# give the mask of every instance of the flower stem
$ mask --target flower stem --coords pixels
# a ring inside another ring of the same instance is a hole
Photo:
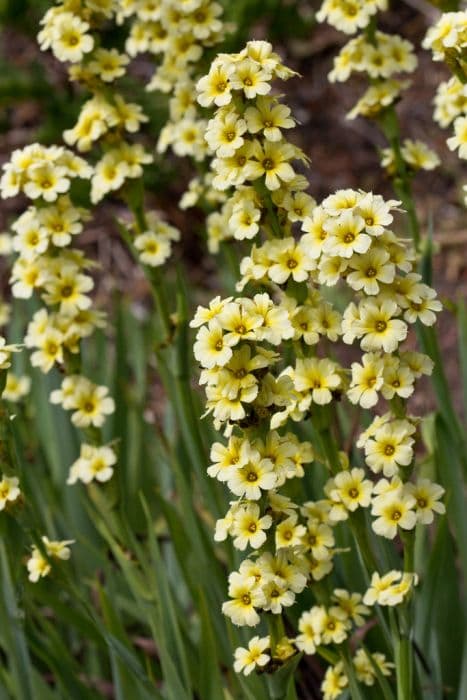
[[[401,629],[394,610],[390,609],[389,612],[390,625],[393,643],[395,664],[396,668],[397,690],[397,700],[415,700],[413,693],[413,651],[411,642],[407,633],[407,628],[404,624],[404,629]]]
[[[271,656],[274,656],[277,645],[280,641],[285,635],[284,623],[283,622],[282,615],[269,614],[267,618],[268,629],[270,638],[270,642]]]
[[[445,62],[453,74],[461,83],[463,85],[467,84],[467,75],[463,67],[462,63],[459,59],[460,54],[454,49],[448,49],[445,53]]]
[[[164,344],[170,340],[172,333],[172,324],[170,318],[169,305],[165,288],[160,271],[156,268],[151,268],[142,264],[143,271],[150,285],[156,307],[158,313],[158,317],[162,330]],[[140,203],[136,203],[130,198],[128,198],[128,205],[134,216],[138,231],[142,232],[146,227],[146,220],[144,212]],[[117,222],[118,228],[121,235],[134,258],[138,261],[138,255],[134,247],[132,238],[129,231],[121,222]]]
[[[394,189],[397,195],[401,200],[407,213],[408,219],[408,229],[413,241],[415,248],[418,249],[420,242],[420,229],[415,206],[410,177],[402,153],[402,148],[401,137],[398,119],[395,107],[392,105],[383,111],[379,120],[382,130],[388,141],[394,154],[395,168],[396,172],[393,182]]]
[[[367,584],[370,582],[372,573],[380,570],[378,562],[372,548],[364,516],[363,510],[358,509],[350,515],[349,522],[352,534],[356,543],[361,565]],[[381,609],[376,605],[375,611],[389,650],[392,645],[392,637],[385,618]]]
[[[377,561],[370,544],[366,524],[364,520],[363,512],[361,509],[357,509],[354,513],[351,514],[349,521],[352,532],[356,541],[358,550],[363,567],[368,579],[370,578],[370,573],[378,570],[379,569]]]
[[[364,700],[364,697],[357,679],[349,648],[347,644],[342,644],[340,648],[340,655],[343,662],[346,675],[349,683],[350,695],[353,700]]]
[[[338,451],[333,437],[329,429],[326,429],[319,432],[319,436],[324,455],[328,461],[331,472],[335,474],[341,471],[341,466]]]
[[[256,180],[254,184],[255,189],[261,199],[266,207],[267,211],[267,216],[270,227],[275,237],[279,238],[283,238],[283,233],[281,225],[277,216],[270,192],[266,187],[262,180]]]
[[[4,401],[0,397],[0,473],[4,473],[8,475],[16,474],[18,470],[17,467],[16,455],[10,423],[10,417],[8,409]]]
[[[159,269],[151,269],[146,271],[147,276],[150,282],[154,300],[164,336],[164,342],[168,342],[172,336],[173,328],[169,311],[169,305],[164,284]]]

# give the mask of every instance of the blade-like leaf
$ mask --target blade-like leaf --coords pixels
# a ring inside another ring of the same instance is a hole
[[[33,690],[32,666],[25,637],[21,611],[18,605],[10,570],[10,565],[5,542],[0,540],[1,593],[0,600],[1,617],[3,621],[3,632],[6,638],[7,646],[4,651],[7,655],[15,691],[15,697],[19,700],[27,700],[34,697]]]

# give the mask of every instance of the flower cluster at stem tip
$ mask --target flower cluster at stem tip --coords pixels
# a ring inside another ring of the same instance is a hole
[[[450,150],[458,152],[459,157],[463,160],[467,159],[467,9],[456,12],[447,12],[442,14],[437,22],[429,29],[423,42],[423,47],[432,51],[434,61],[444,61],[453,73],[452,77],[447,81],[443,81],[438,87],[434,102],[435,106],[434,119],[443,128],[453,125],[454,135],[447,139],[447,144]],[[465,202],[467,205],[467,184],[464,186]]]
[[[12,296],[17,299],[39,298],[42,307],[34,313],[26,329],[24,344],[31,352],[31,364],[46,374],[57,365],[64,375],[60,388],[52,392],[51,401],[72,412],[71,419],[83,436],[79,458],[71,466],[68,483],[106,482],[112,477],[117,457],[113,444],[104,445],[102,429],[116,406],[107,388],[96,384],[82,373],[81,343],[105,324],[105,314],[93,308],[92,293],[95,284],[92,272],[97,265],[74,245],[91,217],[90,209],[77,204],[77,179],[88,184],[90,205],[97,205],[106,195],[119,196],[132,210],[136,221],[127,227],[130,241],[143,266],[158,267],[171,255],[172,243],[179,239],[179,231],[162,220],[157,212],[144,212],[141,193],[144,166],[154,161],[153,156],[134,138],[148,119],[140,105],[125,98],[120,86],[132,58],[131,39],[135,24],[148,21],[149,3],[84,0],[65,0],[46,11],[38,37],[41,50],[50,49],[56,58],[67,65],[68,75],[86,95],[75,125],[62,134],[66,145],[43,146],[37,143],[15,150],[4,165],[0,183],[0,194],[3,199],[23,194],[30,204],[11,225],[11,236],[3,233],[0,253],[14,256],[10,280]],[[32,582],[50,573],[52,559],[67,559],[46,547],[35,548],[28,566]],[[10,371],[6,377],[2,398],[8,402],[19,402],[30,390],[30,379]],[[125,24],[128,31],[126,51],[102,47],[101,33],[111,24]],[[17,485],[15,481],[9,493],[5,483],[3,503],[11,501]],[[3,304],[0,308],[1,326],[8,321],[9,307]]]
[[[360,33],[346,43],[334,60],[333,68],[328,77],[331,82],[345,82],[353,75],[366,75],[369,84],[368,88],[347,116],[350,120],[359,116],[379,120],[384,119],[384,112],[396,105],[401,98],[402,92],[410,86],[410,81],[400,78],[404,74],[409,74],[415,71],[418,63],[413,44],[408,40],[396,34],[389,34],[376,28],[377,11],[383,12],[388,9],[388,0],[377,0],[370,2],[359,0],[325,0],[317,14],[318,21],[322,22],[326,21],[340,31],[348,35]],[[440,160],[437,154],[421,140],[404,139],[400,147],[399,157],[403,160],[407,174],[411,175],[420,170],[432,170],[440,165]],[[396,175],[396,156],[393,144],[381,150],[381,164],[391,176]]]
[[[282,615],[305,589],[318,590],[318,582],[329,582],[336,556],[344,556],[336,543],[335,527],[342,522],[354,523],[358,511],[371,514],[371,532],[390,540],[443,512],[443,487],[414,475],[414,448],[420,419],[407,413],[406,400],[413,394],[418,377],[432,372],[433,362],[425,355],[403,346],[415,322],[431,326],[442,307],[434,292],[414,270],[416,256],[410,243],[391,230],[400,202],[367,192],[345,189],[329,195],[319,205],[305,191],[309,182],[296,168],[309,162],[304,153],[286,139],[285,132],[295,124],[290,109],[271,93],[273,78],[287,79],[293,75],[266,41],[252,41],[239,54],[220,54],[198,84],[199,103],[218,108],[206,127],[206,141],[214,156],[212,185],[227,193],[220,215],[230,238],[253,241],[251,251],[240,263],[239,293],[247,289],[247,296],[215,297],[207,307],[199,307],[190,325],[198,330],[193,352],[201,367],[200,384],[206,388],[206,411],[226,440],[212,444],[208,475],[226,484],[233,497],[227,513],[216,524],[215,541],[232,538],[235,549],[250,552],[229,578],[229,599],[223,605],[223,612],[235,625],[255,627],[264,619]],[[235,669],[244,673],[275,668],[299,650],[312,655],[318,647],[341,644],[372,615],[373,606],[398,605],[406,600],[418,579],[414,571],[393,571],[382,574],[374,572],[367,591],[329,590],[329,596],[300,617],[297,633],[279,640],[257,636],[235,653]],[[387,411],[377,414],[357,439],[366,468],[351,465],[354,456],[336,446],[333,455],[325,448],[339,399],[367,410],[386,403]],[[314,470],[313,461],[322,463],[330,470],[320,500],[300,502],[295,482]],[[374,654],[372,663],[361,648],[352,659],[358,678],[369,685],[375,681],[374,662],[385,675],[392,668],[382,655]],[[360,347],[361,357],[347,368],[336,360],[332,347],[339,342]],[[348,683],[343,667],[338,666],[327,672],[323,685],[324,698],[338,697],[326,689],[337,683],[342,690]],[[301,423],[300,435],[308,433],[311,440],[300,439],[293,431],[293,423]],[[337,287],[343,306],[338,308],[329,291]]]

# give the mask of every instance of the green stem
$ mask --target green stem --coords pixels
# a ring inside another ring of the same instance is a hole
[[[413,607],[410,595],[396,611],[389,609],[390,624],[393,642],[397,681],[397,700],[405,700],[415,698],[414,689],[414,682],[415,672],[413,647],[411,639],[411,631],[413,627]],[[401,537],[404,547],[404,573],[414,573],[415,532],[402,532]]]
[[[145,273],[150,283],[159,318],[166,341],[169,339],[172,333],[172,324],[170,319],[169,304],[166,292],[166,288],[163,282],[159,268],[145,267]],[[142,203],[131,208],[136,220],[137,227],[140,232],[144,231],[147,227],[147,223]]]
[[[267,619],[268,629],[270,638],[270,642],[271,656],[274,656],[276,648],[278,644],[285,635],[285,630],[282,615],[268,614]]]
[[[351,700],[364,700],[364,696],[362,692],[356,676],[355,668],[353,664],[348,644],[343,643],[340,649],[340,655],[343,662],[346,675],[348,680],[350,692]]]
[[[401,537],[404,547],[404,572],[413,573],[415,565],[414,563],[415,547],[415,531],[401,531]]]
[[[170,320],[169,307],[165,286],[159,269],[143,266],[144,271],[150,283],[162,328],[166,341],[170,338],[172,330],[172,325]],[[139,180],[129,181],[124,192],[124,198],[135,219],[135,228],[138,234],[148,230],[149,229],[144,207],[144,184],[142,179]],[[120,224],[119,227],[121,233],[134,256],[138,261],[138,256],[134,249],[132,238],[126,228]]]
[[[380,571],[380,567],[372,548],[368,534],[364,513],[363,509],[357,509],[354,513],[350,514],[349,523],[356,544],[361,566],[363,570],[367,584],[369,584],[373,572]],[[392,645],[392,640],[390,631],[383,613],[380,607],[376,605],[375,611],[389,650]]]
[[[349,517],[349,524],[356,544],[359,557],[366,581],[368,584],[372,573],[381,570],[370,543],[367,526],[364,519],[363,509],[358,509]],[[315,413],[313,425],[319,438],[322,450],[329,463],[331,471],[335,474],[342,470],[336,443],[331,431],[330,422],[330,413],[324,406],[321,411]],[[389,648],[391,647],[391,635],[382,612],[377,605],[375,609],[383,633]]]
[[[448,49],[445,54],[445,62],[446,64],[453,74],[461,83],[463,85],[467,84],[467,76],[465,72],[462,64],[459,60],[459,56],[458,52],[454,49]]]
[[[370,543],[367,526],[364,519],[364,514],[362,509],[359,509],[350,515],[349,522],[352,533],[355,540],[360,561],[367,583],[369,583],[372,573],[380,570],[379,565]],[[323,452],[329,463],[332,473],[335,474],[342,470],[336,443],[329,424],[330,420],[330,412],[326,410],[326,406],[319,412],[317,411],[314,417],[313,426],[318,434]],[[380,625],[389,647],[391,646],[391,636],[385,618],[378,606],[376,612]]]
[[[343,470],[339,459],[339,455],[334,438],[331,433],[330,429],[326,429],[319,432],[319,436],[324,455],[328,461],[332,474],[335,474]]]
[[[162,350],[156,347],[155,351],[157,357],[158,371],[168,396],[174,409],[181,436],[184,449],[197,477],[197,482],[200,486],[204,502],[209,505],[210,511],[217,516],[225,511],[225,504],[220,503],[218,493],[216,489],[216,484],[206,478],[206,470],[208,463],[208,457],[201,436],[199,425],[200,420],[195,410],[189,385],[189,378],[175,362],[175,367],[170,367]]]
[[[338,447],[332,430],[333,416],[330,404],[322,406],[313,405],[313,410],[311,418],[311,425],[313,432],[314,439],[316,439],[322,452],[322,456],[326,459],[330,470],[333,475],[343,470],[342,469]]]
[[[329,664],[334,665],[339,662],[339,658],[338,654],[327,647],[323,646],[316,646],[316,653],[329,663]]]
[[[373,16],[368,24],[365,28],[364,33],[368,42],[373,46],[377,46],[376,31],[377,29],[376,18],[377,17]]]
[[[256,180],[254,184],[255,189],[265,205],[267,210],[268,222],[275,237],[279,238],[283,238],[283,231],[275,210],[274,204],[269,191],[262,180]]]
[[[169,311],[169,305],[165,286],[162,279],[160,270],[143,265],[141,266],[150,285],[162,330],[163,338],[161,339],[163,343],[167,343],[171,337],[173,329]],[[146,221],[143,209],[139,204],[133,204],[129,197],[128,205],[134,216],[138,231],[143,231],[146,227]],[[134,247],[132,237],[129,231],[122,223],[117,221],[117,226],[122,237],[133,256],[139,263],[139,257],[137,252]]]
[[[354,538],[356,542],[360,557],[368,582],[371,577],[371,573],[379,570],[379,566],[370,544],[366,524],[364,520],[364,515],[362,509],[358,509],[350,515],[349,522]]]
[[[204,448],[199,429],[199,417],[195,413],[191,393],[188,389],[188,379],[185,375],[175,374],[175,398],[179,416],[182,421],[181,429],[184,436],[186,446],[195,463],[205,471],[207,463],[207,456]]]
[[[402,148],[401,137],[398,119],[395,107],[392,105],[382,112],[380,119],[381,128],[389,143],[394,154],[396,175],[393,180],[394,189],[397,195],[401,200],[407,213],[408,219],[408,229],[413,241],[415,248],[418,249],[420,242],[420,229],[416,212],[412,191],[411,180],[402,153]]]
[[[19,475],[18,471],[18,467],[12,432],[10,422],[10,415],[6,404],[0,397],[0,473],[8,475]]]
[[[227,293],[235,292],[236,283],[239,277],[239,262],[237,252],[234,246],[234,242],[229,240],[230,241],[221,242],[220,247],[223,259],[226,263],[227,273],[225,276],[227,280],[224,288],[227,288]]]
[[[179,274],[178,315],[176,328],[170,318],[166,288],[159,269],[142,266],[150,283],[158,314],[158,318],[162,328],[162,335],[155,348],[158,364],[158,369],[167,394],[171,398],[179,424],[184,446],[197,473],[203,492],[203,496],[210,505],[212,512],[223,512],[223,505],[219,501],[214,485],[207,482],[205,475],[207,456],[201,435],[198,415],[195,410],[190,385],[191,376],[190,372],[188,327],[186,305],[186,295],[182,289],[182,280]],[[127,193],[127,203],[134,216],[137,230],[142,231],[148,227],[144,211],[144,191],[140,185]],[[129,231],[119,223],[120,232],[136,259],[138,259]]]
[[[398,610],[400,638],[401,687],[404,687],[404,692],[408,691],[411,695],[403,697],[415,698],[414,687],[415,672],[413,646],[411,639],[411,631],[413,628],[413,606],[412,597],[410,594]],[[414,560],[415,554],[415,531],[408,531],[406,532],[401,532],[401,537],[404,547],[404,573],[413,573],[415,566]]]
[[[390,626],[393,642],[395,666],[396,666],[397,692],[397,700],[414,700],[413,691],[413,652],[411,642],[405,631],[401,630],[397,621],[395,610],[389,609]]]
[[[154,300],[163,332],[163,342],[165,343],[169,341],[172,335],[173,329],[173,325],[170,318],[169,307],[165,286],[161,277],[160,271],[156,268],[149,269],[146,269],[146,274],[150,282]]]

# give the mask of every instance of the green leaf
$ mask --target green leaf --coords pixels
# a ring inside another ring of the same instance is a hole
[[[422,683],[427,700],[440,700],[443,696],[443,687],[457,688],[459,680],[465,614],[462,607],[458,581],[458,573],[454,565],[455,558],[454,543],[449,531],[447,517],[439,519],[436,535],[426,567],[422,574],[421,590],[414,596],[415,614],[415,642],[425,660],[424,664],[419,663],[419,670],[422,676]],[[419,566],[423,566],[423,562],[418,562]]]
[[[142,669],[132,650],[120,618],[105,590],[98,584],[97,588],[99,596],[99,600],[105,625],[108,632],[106,639],[108,645],[111,662],[112,674],[116,700],[124,700],[136,693],[138,698],[149,700],[153,695],[154,689]]]
[[[200,588],[198,594],[198,609],[201,621],[201,637],[199,651],[201,662],[199,665],[199,696],[205,700],[217,700],[223,697],[223,690],[224,688],[219,668],[220,664],[218,653],[219,643],[213,630],[212,621],[208,606],[202,589]]]
[[[54,586],[44,586],[40,585],[35,592],[37,598],[37,602],[41,605],[50,607],[54,612],[57,618],[67,624],[69,631],[74,630],[80,634],[83,638],[95,644],[105,648],[102,636],[96,629],[95,624],[90,620],[88,615],[82,612],[78,605],[71,606],[68,600],[64,601],[58,596]]]
[[[295,672],[303,655],[301,652],[294,656],[274,673],[267,676],[267,682],[270,695],[270,700],[297,700],[295,688]]]
[[[11,677],[14,688],[15,700],[29,700],[34,697],[33,690],[32,667],[24,631],[24,626],[22,620],[22,612],[19,607],[13,585],[5,542],[0,540],[1,593],[0,606],[6,644],[4,651],[6,653],[11,671]]]
[[[464,409],[464,414],[467,418],[467,307],[464,300],[460,300],[457,305],[458,315],[458,335],[460,367],[463,391]]]
[[[157,700],[161,697],[154,687],[152,683],[144,672],[139,662],[133,653],[117,638],[112,633],[107,633],[105,637],[114,660],[118,662],[120,669],[127,667],[133,674],[133,684],[128,677],[125,681],[125,685],[128,679],[129,686],[131,690],[130,694],[134,693],[135,689],[134,684],[135,680],[141,682],[138,686],[144,694],[136,696],[142,699],[148,697]],[[118,679],[121,685],[123,678],[121,674]],[[120,695],[121,698],[127,698],[129,695]],[[125,690],[120,685],[120,691]]]
[[[467,580],[467,511],[465,507],[463,473],[458,450],[456,445],[453,441],[449,430],[439,415],[436,420],[436,437],[435,460],[437,468],[437,477],[446,490],[445,499],[448,517],[456,534],[456,541],[464,574]]]
[[[167,577],[164,563],[154,531],[154,527],[146,501],[141,496],[142,506],[146,517],[150,558],[150,563],[139,560],[148,578],[148,583],[153,586],[157,599],[157,613],[158,622],[155,639],[158,645],[163,670],[168,692],[171,698],[181,700],[190,698],[190,690],[191,686],[189,668],[177,617],[175,603]]]
[[[464,700],[467,696],[467,629],[464,638],[463,649],[463,653],[461,673],[459,688],[457,695],[458,700]]]
[[[79,698],[83,700],[98,700],[99,695],[80,680],[80,667],[71,654],[55,624],[51,624],[45,617],[40,618],[40,610],[36,617],[37,629],[29,628],[29,637],[32,650],[37,657],[41,659],[52,673],[55,681],[61,689],[64,696],[68,698]]]
[[[63,489],[69,467],[76,457],[78,450],[78,443],[76,433],[70,426],[69,418],[62,408],[52,405],[49,400],[50,392],[58,384],[53,382],[51,377],[45,376],[40,371],[34,371],[31,387],[33,404],[37,407],[34,418],[39,439],[50,469],[54,484]]]
[[[454,408],[452,400],[452,393],[447,381],[446,375],[444,369],[443,359],[434,327],[427,327],[420,323],[417,323],[417,333],[422,350],[431,357],[434,363],[432,378],[432,383],[436,396],[438,404],[438,411],[443,418],[446,430],[449,434],[451,442],[455,445],[459,461],[463,470],[467,470],[467,443],[464,430]]]

